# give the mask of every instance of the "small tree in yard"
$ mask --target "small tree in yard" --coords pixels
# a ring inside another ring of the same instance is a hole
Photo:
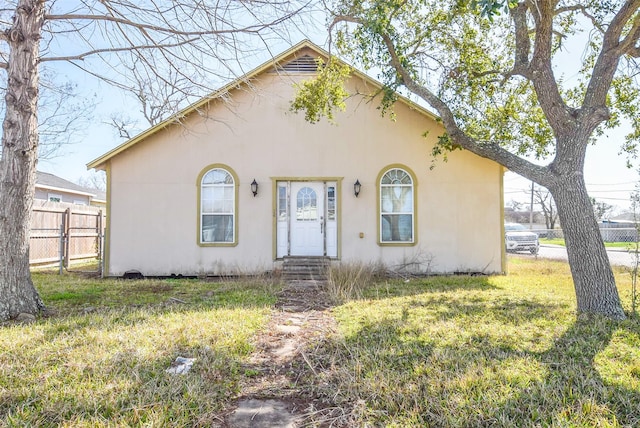
[[[592,203],[594,214],[597,220],[600,221],[608,217],[614,208],[614,206],[605,202],[601,201],[597,201],[596,198],[591,197],[590,199]]]
[[[439,139],[433,151],[434,156],[461,148],[502,164],[510,170],[548,189],[557,204],[558,215],[563,227],[579,313],[598,313],[616,319],[625,318],[613,274],[583,178],[585,155],[588,146],[605,128],[617,126],[623,118],[628,119],[633,129],[622,149],[634,155],[640,136],[640,119],[637,59],[640,55],[640,0],[466,0],[446,2],[431,0],[381,0],[357,1],[335,0],[330,7],[333,17],[329,29],[339,53],[367,70],[378,70],[385,87],[381,98],[383,111],[393,105],[395,90],[407,91],[421,99],[438,113],[446,131]],[[312,114],[330,111],[340,105],[319,107],[316,100],[333,100],[331,96],[321,97],[318,93],[337,93],[325,84],[332,80],[319,78],[317,84],[309,83],[302,88],[292,108],[311,112],[311,121],[319,119]],[[581,68],[570,73],[580,76],[577,81],[568,86],[553,68],[557,65],[570,65],[564,53],[565,41],[585,29]],[[527,160],[532,156],[545,165]]]
[[[545,224],[547,229],[554,229],[558,216],[556,205],[554,200],[552,196],[548,190],[539,187],[534,189],[533,194],[534,198],[534,202],[540,206],[543,215],[545,220]]]
[[[38,105],[41,85],[40,76],[46,65],[61,61],[71,64],[91,75],[123,89],[131,87],[128,74],[121,72],[135,64],[137,71],[151,80],[182,83],[187,79],[189,92],[197,83],[210,81],[212,74],[227,78],[238,60],[249,53],[248,46],[259,49],[255,42],[279,36],[285,24],[306,5],[295,0],[268,2],[257,0],[189,1],[185,0],[161,1],[104,0],[78,1],[8,0],[0,5],[0,72],[5,73],[0,80],[0,93],[4,102],[4,115],[0,166],[0,321],[13,317],[22,312],[35,314],[44,306],[31,280],[29,269],[29,229],[39,148]]]

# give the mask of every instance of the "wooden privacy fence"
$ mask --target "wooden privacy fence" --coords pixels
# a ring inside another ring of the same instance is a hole
[[[30,265],[54,263],[59,263],[67,268],[73,260],[101,258],[103,230],[103,217],[102,210],[98,207],[43,201],[35,201],[32,211],[30,246]]]

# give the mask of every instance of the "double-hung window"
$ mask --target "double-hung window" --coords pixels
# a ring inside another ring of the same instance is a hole
[[[414,180],[409,172],[400,168],[392,168],[382,174],[379,182],[380,212],[380,229],[379,233],[381,244],[414,244],[415,226]]]
[[[202,177],[200,184],[200,243],[205,244],[234,244],[236,240],[236,185],[234,176],[224,168],[213,168],[206,172]]]

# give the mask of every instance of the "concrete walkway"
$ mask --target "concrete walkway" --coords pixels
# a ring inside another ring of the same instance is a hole
[[[305,413],[312,411],[316,406],[313,401],[301,396],[296,387],[297,377],[293,368],[295,360],[306,359],[305,352],[307,346],[313,339],[329,333],[335,326],[333,319],[327,310],[330,306],[325,292],[325,283],[316,281],[290,281],[280,293],[276,309],[267,328],[257,339],[256,350],[250,359],[249,365],[243,368],[249,373],[257,373],[242,388],[241,396],[237,402],[237,407],[226,419],[227,426],[233,428],[294,428],[303,422]]]

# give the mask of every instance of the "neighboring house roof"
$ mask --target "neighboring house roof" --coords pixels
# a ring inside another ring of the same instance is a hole
[[[108,160],[168,126],[178,123],[185,117],[196,111],[212,101],[221,98],[233,89],[243,84],[247,84],[258,75],[274,67],[280,66],[301,50],[307,48],[312,50],[325,59],[331,56],[327,51],[308,40],[304,40],[277,56],[264,63],[248,73],[232,81],[226,85],[154,126],[141,133],[87,164],[87,168],[104,169],[104,165]],[[398,94],[398,100],[431,118],[437,120],[438,116],[408,98]],[[380,90],[383,86],[381,83],[351,66],[352,75],[361,78]],[[336,60],[346,64],[338,58],[332,56],[332,60]]]
[[[39,171],[37,171],[36,182],[36,187],[43,189],[71,193],[89,197],[93,200],[100,202],[106,201],[106,193],[99,190],[87,188],[74,183],[52,174]]]
[[[106,192],[101,190],[93,189],[94,193],[95,191],[95,195],[96,196],[92,197],[92,201],[100,203],[105,203],[106,205]]]
[[[640,218],[640,214],[635,213],[631,212],[627,212],[610,218],[608,221],[612,222],[627,221],[631,222],[635,222]]]

